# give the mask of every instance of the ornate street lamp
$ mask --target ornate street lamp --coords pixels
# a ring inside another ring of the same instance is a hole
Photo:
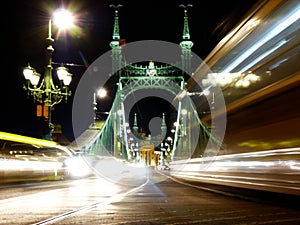
[[[72,79],[72,74],[69,73],[67,68],[62,65],[56,69],[57,76],[60,82],[57,86],[54,84],[52,76],[53,68],[52,55],[54,51],[53,45],[54,41],[52,37],[52,21],[50,17],[48,28],[48,36],[46,39],[47,43],[46,50],[46,54],[47,64],[45,68],[44,75],[43,77],[33,68],[29,65],[23,69],[23,73],[26,80],[26,84],[22,87],[26,90],[28,95],[32,96],[35,102],[42,104],[37,106],[37,116],[43,116],[47,125],[47,130],[44,135],[44,139],[52,139],[52,131],[54,127],[51,121],[51,111],[55,105],[59,103],[64,99],[67,101],[68,97],[71,96],[71,92],[68,87]],[[54,12],[53,19],[55,24],[60,26],[58,28],[64,29],[72,24],[72,15],[67,11],[63,9],[60,9]],[[58,22],[62,22],[61,24]]]

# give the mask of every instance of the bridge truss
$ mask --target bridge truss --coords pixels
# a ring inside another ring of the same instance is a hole
[[[211,135],[209,130],[201,121],[190,97],[186,94],[184,77],[176,67],[168,65],[164,66],[155,66],[150,62],[147,67],[132,65],[124,68],[118,81],[118,86],[114,101],[109,114],[104,124],[95,137],[86,147],[86,151],[92,154],[102,156],[111,156],[132,162],[139,162],[145,143],[149,146],[153,146],[154,156],[159,154],[159,162],[163,163],[167,160],[178,160],[201,156]],[[134,118],[134,122],[130,127],[130,111],[133,105],[130,101],[135,100],[130,97],[140,90],[149,90],[155,93],[159,90],[167,92],[172,96],[172,103],[176,109],[176,119],[174,124],[166,124],[165,118],[166,112],[162,115],[161,135],[159,140],[153,138],[140,135],[136,123],[136,118]],[[166,131],[172,129],[171,136],[166,136]]]

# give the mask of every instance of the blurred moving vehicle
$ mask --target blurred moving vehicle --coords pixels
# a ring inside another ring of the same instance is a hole
[[[53,141],[46,140],[15,134],[4,132],[0,132],[0,183],[43,180],[59,180],[85,177],[92,173],[88,165],[82,157],[70,148],[61,145]]]

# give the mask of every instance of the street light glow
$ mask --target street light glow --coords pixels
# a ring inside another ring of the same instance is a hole
[[[66,73],[68,74],[64,77],[63,82],[65,86],[69,86],[72,80],[72,74],[70,73]]]
[[[53,23],[58,27],[61,29],[67,29],[73,26],[74,26],[74,18],[72,14],[68,11],[66,9],[60,8],[55,11],[53,15]]]
[[[68,72],[67,68],[66,68],[62,66],[61,66],[57,68],[57,75],[59,79],[59,80],[63,81],[67,75],[68,73]]]
[[[34,86],[38,85],[40,78],[41,75],[39,73],[35,72],[34,72],[31,77],[30,80],[31,84]]]
[[[28,65],[28,66],[24,68],[23,73],[26,80],[31,80],[31,78],[34,72],[34,69]]]
[[[107,95],[107,91],[104,89],[100,89],[97,94],[98,94],[99,97],[102,98],[106,96]]]

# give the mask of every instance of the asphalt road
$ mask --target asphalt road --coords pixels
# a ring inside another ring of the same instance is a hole
[[[251,191],[245,191],[233,194],[234,189],[228,187],[215,189],[213,185],[206,185],[195,182],[188,182],[168,177],[168,172],[154,171],[136,168],[137,173],[128,171],[120,176],[107,178],[95,176],[83,179],[46,182],[25,183],[2,185],[0,189],[0,224],[18,225],[33,224],[133,224],[139,225],[156,224],[208,224],[212,225],[219,224],[290,224],[300,224],[299,209],[293,201],[286,201],[284,205],[276,201],[277,195],[270,195],[268,200],[263,199],[264,194],[251,192],[251,199],[244,194]]]

